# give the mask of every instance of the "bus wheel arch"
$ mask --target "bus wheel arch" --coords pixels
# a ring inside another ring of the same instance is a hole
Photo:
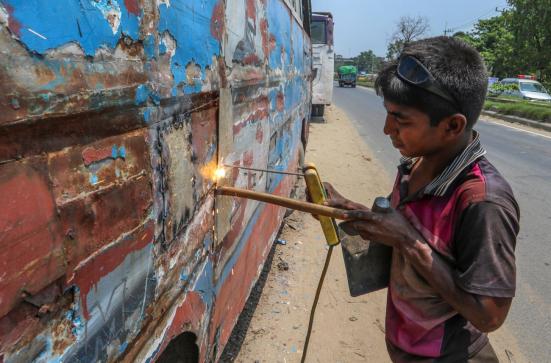
[[[197,335],[190,331],[185,331],[172,339],[156,361],[158,363],[199,363],[199,347],[197,344]]]

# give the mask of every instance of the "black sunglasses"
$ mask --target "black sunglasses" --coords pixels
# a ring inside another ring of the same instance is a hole
[[[412,56],[408,55],[404,55],[399,58],[399,61],[397,67],[397,76],[402,80],[408,83],[421,88],[450,102],[457,110],[461,110],[456,100],[446,89],[442,87],[429,71],[419,60]]]

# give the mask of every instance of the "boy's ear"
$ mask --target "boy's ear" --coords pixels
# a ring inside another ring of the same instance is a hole
[[[454,138],[461,135],[465,132],[467,125],[467,121],[464,115],[459,113],[456,113],[445,118],[441,123],[447,136]]]

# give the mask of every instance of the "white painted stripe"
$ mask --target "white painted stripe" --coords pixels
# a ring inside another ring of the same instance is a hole
[[[30,28],[27,28],[28,31],[41,38],[45,40],[47,40],[47,38],[43,35],[35,31]]]
[[[482,119],[481,121],[501,126],[519,131],[538,136],[549,139],[551,139],[551,136],[543,134],[533,131],[527,130],[510,125],[508,125],[501,123],[493,121],[486,120]]]

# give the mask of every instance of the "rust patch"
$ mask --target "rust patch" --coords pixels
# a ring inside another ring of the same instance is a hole
[[[129,13],[139,16],[140,15],[140,11],[137,0],[124,0],[124,2],[125,6]]]
[[[112,154],[112,150],[111,147],[95,148],[97,147],[86,147],[82,152],[82,156],[85,166],[88,166],[93,163],[110,158]]]
[[[276,103],[277,111],[282,112],[284,111],[285,107],[284,102],[285,104],[285,97],[283,93],[281,92],[280,91],[277,95]]]
[[[260,64],[260,60],[256,54],[252,53],[244,57],[243,62],[243,64],[248,65],[256,65]]]
[[[259,144],[260,143],[263,141],[263,132],[262,125],[259,123],[257,126],[256,136],[256,140]]]
[[[246,14],[247,18],[251,19],[256,20],[256,0],[247,0],[246,7]]]
[[[260,28],[262,43],[263,52],[266,58],[268,57],[272,49],[270,45],[270,41],[269,28],[268,22],[265,18],[260,21]]]
[[[18,36],[22,35],[21,34],[21,25],[15,18],[13,14],[14,9],[13,8],[13,7],[7,4],[6,3],[5,7],[9,14],[8,27],[12,33],[16,34]]]
[[[49,156],[49,167],[53,185],[54,194],[58,205],[77,197],[82,193],[90,193],[114,184],[126,183],[141,176],[146,178],[146,170],[149,170],[149,154],[146,142],[146,131],[142,129],[128,134],[107,138],[91,144],[83,148],[79,147],[67,149]]]
[[[199,322],[200,323],[205,312],[205,306],[199,294],[195,292],[188,292],[184,301],[177,309],[168,331],[163,338],[163,342],[155,358],[159,357],[170,342],[174,338],[185,331],[191,331],[195,333],[200,330]]]
[[[224,1],[220,0],[215,6],[213,10],[213,13],[211,17],[210,30],[212,36],[217,40],[222,41],[223,39],[225,28],[225,14]]]
[[[207,164],[215,155],[213,148],[216,148],[216,144],[217,110],[213,108],[202,111],[193,113],[191,117],[192,121],[191,128],[193,156],[194,162],[201,165]]]
[[[101,193],[94,194],[59,207],[59,213],[62,220],[62,229],[65,235],[65,241],[64,246],[69,277],[73,268],[79,264],[82,259],[97,251],[117,238],[122,234],[138,227],[147,216],[152,202],[152,197],[150,183],[145,177],[132,183],[128,183],[117,188],[111,188]]]
[[[0,127],[0,161],[15,159],[38,154],[55,151],[74,145],[76,140],[81,144],[87,144],[111,136],[134,130],[142,126],[143,120],[137,109],[130,108],[123,111],[119,108],[110,108],[97,112],[88,112],[80,114],[72,114],[46,119]]]
[[[36,316],[37,308],[29,304],[20,304],[7,315],[1,318],[0,319],[0,352],[4,352],[9,349],[14,348],[15,345],[24,345],[31,341],[40,330],[44,327],[40,320]]]

